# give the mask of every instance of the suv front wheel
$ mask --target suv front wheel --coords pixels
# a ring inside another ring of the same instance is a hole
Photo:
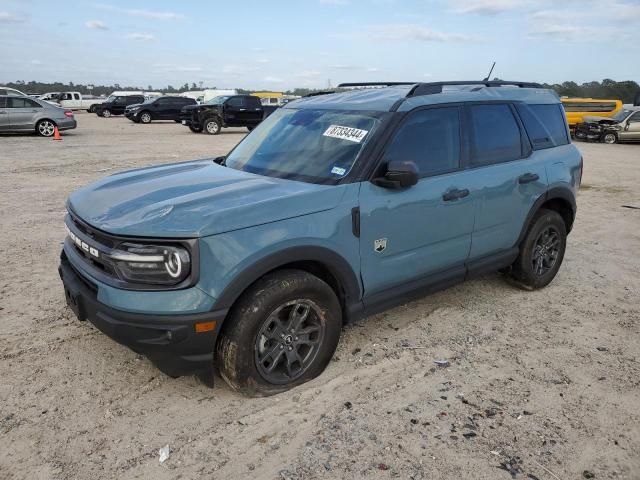
[[[265,276],[246,291],[234,306],[222,332],[217,347],[217,360],[220,374],[233,389],[249,396],[267,396],[282,392],[315,378],[322,372],[330,361],[338,344],[342,325],[342,318],[340,304],[333,290],[321,279],[304,271],[292,270],[280,270]]]
[[[564,221],[558,212],[541,208],[535,215],[530,224],[526,235],[520,246],[520,253],[513,266],[513,275],[516,281],[528,289],[538,289],[546,286],[554,279],[562,263],[565,251],[567,234]]]

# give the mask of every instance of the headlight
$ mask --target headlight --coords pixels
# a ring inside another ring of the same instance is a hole
[[[111,252],[110,256],[123,280],[134,283],[140,283],[162,285],[176,285],[187,278],[191,270],[191,261],[189,253],[186,249],[175,246],[153,245],[144,245],[132,243],[124,243],[119,245],[117,250]]]

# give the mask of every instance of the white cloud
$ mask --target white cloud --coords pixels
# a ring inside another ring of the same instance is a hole
[[[265,77],[264,77],[263,81],[270,83],[283,83],[284,81],[284,80],[278,77],[272,76],[267,76]]]
[[[109,4],[104,4],[101,3],[93,5],[98,9],[112,11],[127,14],[125,15],[142,17],[159,20],[181,20],[185,18],[183,14],[165,11],[154,11],[143,9],[125,9]]]
[[[295,77],[300,78],[313,78],[318,76],[322,73],[316,70],[306,70],[294,74]]]
[[[453,13],[462,14],[468,14],[470,13],[484,15],[495,15],[524,6],[531,2],[528,0],[456,0],[451,10]]]
[[[125,38],[135,40],[147,41],[151,41],[155,39],[155,36],[151,34],[145,33],[132,33],[125,35]]]
[[[444,32],[434,30],[428,27],[416,24],[388,24],[384,25],[374,25],[368,28],[368,36],[379,39],[390,40],[410,40],[424,42],[463,42],[473,40],[470,36],[464,34]]]
[[[38,66],[42,64],[42,62],[40,60],[34,59],[29,62],[33,65],[34,65]]]
[[[133,9],[129,10],[125,10],[127,14],[133,16],[137,16],[155,19],[164,20],[180,20],[185,18],[184,15],[173,12],[168,12],[152,11],[140,9]]]
[[[199,65],[185,65],[167,64],[161,63],[163,64],[154,64],[153,69],[160,72],[200,72],[204,69]]]
[[[86,27],[91,29],[108,30],[108,27],[102,22],[98,20],[90,20],[85,23]]]
[[[334,64],[329,66],[329,68],[341,70],[357,70],[362,68],[360,67],[355,65],[347,64]]]
[[[237,65],[230,64],[232,65],[226,65],[222,67],[222,73],[223,73],[227,75],[232,75],[236,76],[239,75],[245,71],[246,70],[242,67]]]
[[[365,70],[368,72],[377,72],[380,70],[376,67],[369,67]]]
[[[26,22],[26,17],[19,15],[14,14],[4,11],[0,11],[0,24],[5,23],[22,23]]]
[[[270,62],[270,60],[266,58],[261,58],[257,60],[257,63],[265,64]]]

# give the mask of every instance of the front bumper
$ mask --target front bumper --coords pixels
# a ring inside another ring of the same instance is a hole
[[[575,132],[575,137],[580,139],[589,140],[600,140],[600,139],[603,134],[603,132],[599,131],[593,131],[586,129],[577,129]]]
[[[126,118],[136,121],[139,112],[137,111],[125,111],[124,115],[125,115]]]
[[[97,300],[97,286],[74,268],[63,251],[58,271],[63,283],[67,305],[72,309],[79,320],[88,320],[102,332],[117,342],[147,357],[164,373],[173,377],[190,374],[208,372],[213,366],[214,351],[217,337],[228,310],[221,310],[195,314],[179,315],[157,315],[132,313],[114,309],[103,304]],[[204,332],[196,332],[196,324],[215,321],[215,329]]]

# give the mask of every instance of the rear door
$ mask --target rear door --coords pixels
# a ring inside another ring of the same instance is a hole
[[[242,125],[243,117],[244,113],[246,109],[243,97],[239,96],[233,96],[226,101],[224,105],[224,119],[225,123],[229,126],[238,126]]]
[[[28,130],[35,127],[35,120],[38,115],[43,109],[37,102],[25,97],[8,97],[8,103],[9,121],[12,129]]]
[[[459,280],[464,278],[466,261],[470,250],[474,219],[475,194],[469,194],[474,173],[462,169],[466,152],[463,141],[461,106],[420,109],[410,113],[404,120],[389,143],[383,155],[383,164],[393,161],[412,161],[418,166],[421,178],[417,184],[404,190],[388,189],[363,181],[360,192],[361,260],[361,273],[365,294],[365,305],[375,303],[390,292],[401,294],[401,289],[417,282],[434,282],[438,279]]]
[[[477,200],[477,208],[469,260],[476,260],[489,255],[507,251],[515,246],[525,220],[533,204],[547,190],[547,179],[543,154],[533,151],[524,127],[513,105],[506,103],[491,103],[487,104],[468,105],[466,109],[470,128],[471,151],[469,167],[474,176],[474,187],[471,193]],[[551,105],[555,107],[566,137],[566,125],[559,106]]]
[[[619,139],[626,141],[640,141],[640,110],[631,115],[627,120],[619,134]]]
[[[257,125],[262,121],[264,113],[259,97],[249,96],[244,98],[245,102],[245,111],[241,113],[244,118],[244,125]]]

